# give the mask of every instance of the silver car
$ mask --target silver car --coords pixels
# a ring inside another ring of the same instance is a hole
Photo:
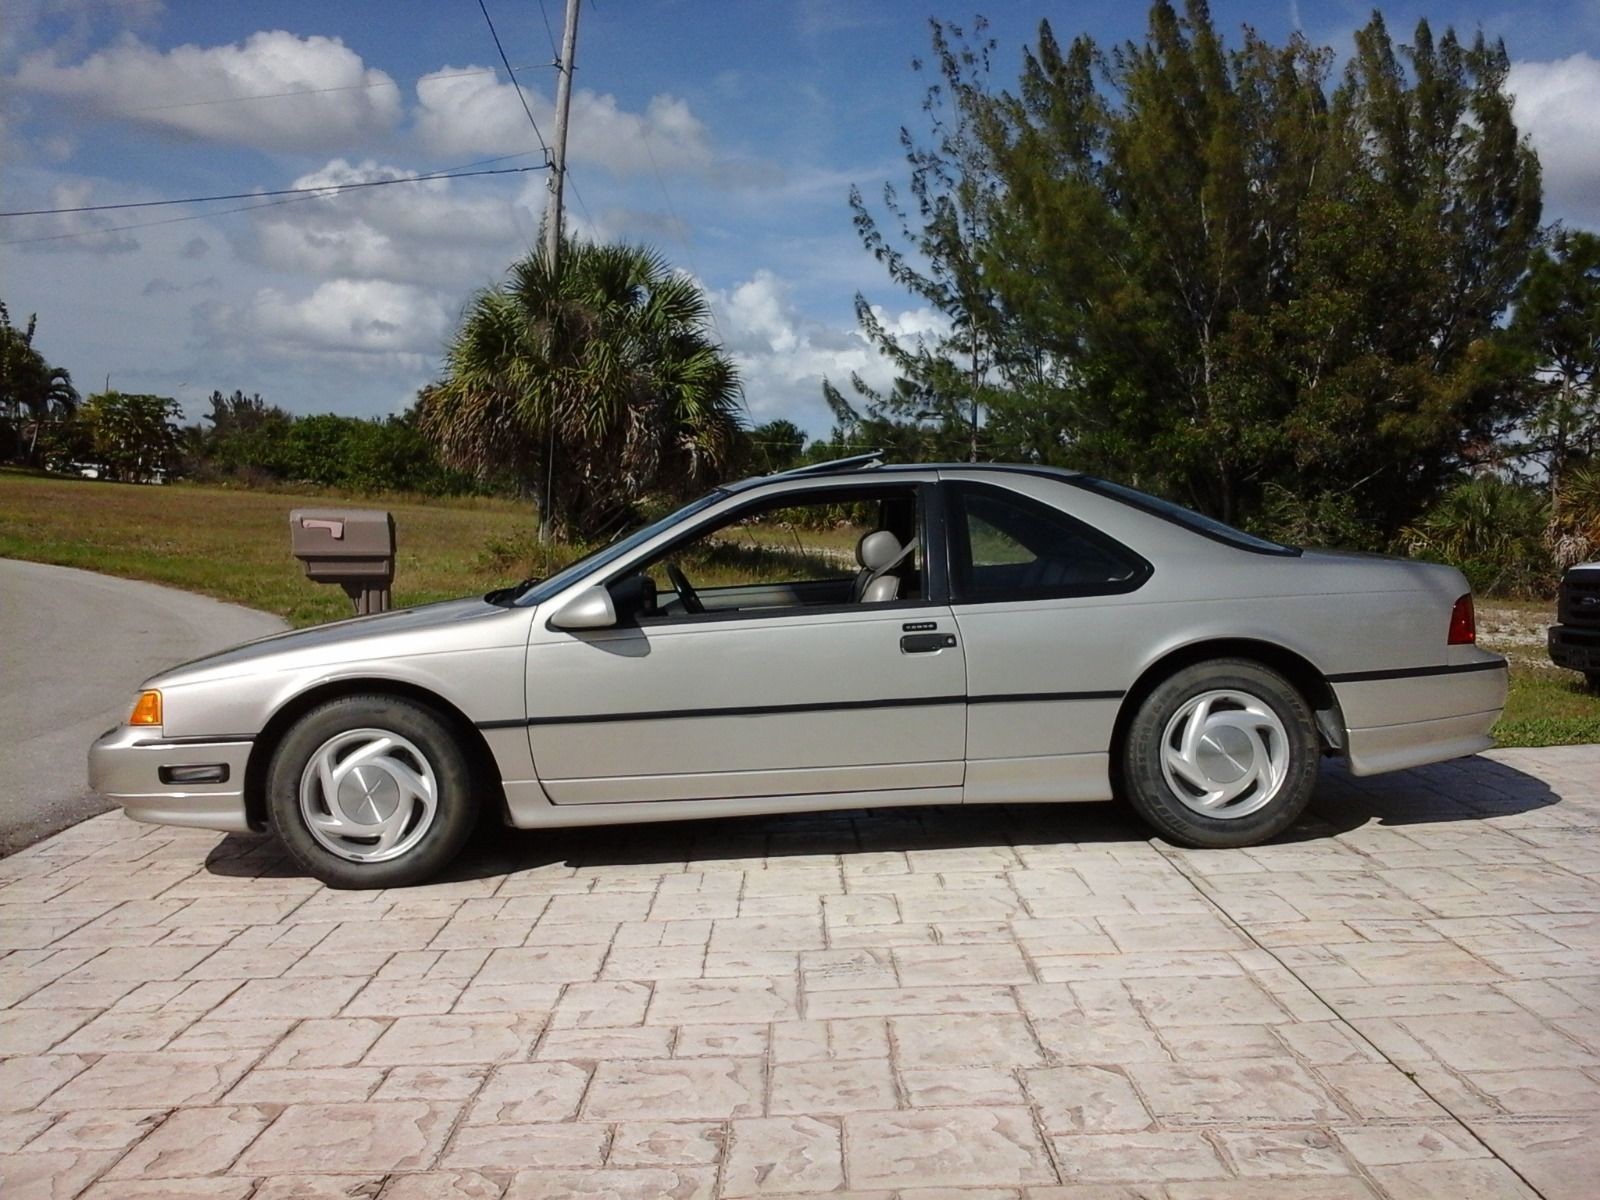
[[[1464,576],[1448,566],[1280,546],[1115,483],[1066,471],[1022,466],[882,466],[869,456],[725,486],[545,579],[485,595],[270,636],[151,678],[126,723],[91,748],[90,782],[138,820],[239,832],[273,830],[304,870],[337,887],[391,887],[429,878],[454,857],[482,812],[520,829],[897,805],[1127,800],[1164,838],[1192,847],[1240,847],[1290,827],[1311,799],[1322,755],[1343,755],[1356,775],[1395,770],[1484,750],[1507,694],[1506,660],[1476,647],[1472,602]]]

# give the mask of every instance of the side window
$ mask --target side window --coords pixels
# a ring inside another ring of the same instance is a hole
[[[952,580],[956,601],[971,603],[1117,593],[1137,588],[1148,575],[1149,565],[1131,551],[1066,514],[1023,495],[985,484],[950,484],[952,532]]]
[[[925,595],[919,490],[916,486],[880,487],[789,493],[779,501],[744,510],[711,529],[656,556],[638,571],[647,600],[638,614],[643,619],[663,619],[689,615],[798,609],[892,600],[915,600]],[[880,580],[868,594],[869,575],[858,561],[858,546],[869,537]]]

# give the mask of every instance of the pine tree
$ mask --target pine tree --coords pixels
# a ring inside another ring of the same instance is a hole
[[[1159,0],[1143,38],[1106,51],[1082,37],[1063,47],[1045,21],[1011,91],[988,86],[989,44],[955,46],[956,30],[935,25],[940,98],[956,111],[939,117],[930,151],[903,133],[914,186],[949,202],[921,206],[902,228],[902,243],[946,285],[929,289],[884,250],[878,226],[856,223],[892,277],[948,315],[953,336],[894,363],[923,392],[945,396],[965,361],[959,336],[976,324],[985,346],[986,453],[1092,468],[1159,491],[1231,521],[1260,522],[1267,502],[1300,522],[1362,529],[1382,543],[1446,483],[1470,448],[1506,431],[1525,403],[1520,364],[1500,329],[1541,231],[1538,161],[1512,122],[1505,47],[1477,38],[1469,47],[1420,23],[1410,47],[1396,47],[1378,14],[1357,34],[1355,55],[1335,87],[1331,52],[1296,36],[1276,47],[1249,30],[1230,48],[1201,0],[1177,8]]]

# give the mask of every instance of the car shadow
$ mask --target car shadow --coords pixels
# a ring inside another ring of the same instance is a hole
[[[1149,841],[1150,831],[1123,802],[909,807],[518,831],[487,821],[456,861],[435,882],[464,882],[558,866],[565,868],[684,865],[691,870],[740,869],[754,861],[785,857]],[[1316,795],[1305,816],[1274,843],[1312,842],[1370,825],[1404,826],[1486,819],[1548,807],[1562,799],[1545,782],[1506,764],[1478,757],[1359,780],[1337,763],[1324,764]],[[227,835],[207,855],[206,870],[220,876],[278,878],[302,875],[273,839]]]
[[[1325,763],[1316,793],[1304,819],[1289,833],[1313,838],[1352,831],[1370,823],[1386,826],[1404,826],[1480,820],[1532,811],[1558,804],[1562,798],[1543,779],[1493,759],[1475,756],[1388,774],[1362,778],[1351,775],[1341,759]]]

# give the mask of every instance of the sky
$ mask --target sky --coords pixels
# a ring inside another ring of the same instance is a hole
[[[891,374],[857,329],[853,297],[863,294],[889,328],[910,336],[940,328],[940,316],[894,285],[856,238],[846,197],[854,184],[870,197],[907,178],[899,129],[921,130],[929,15],[964,22],[972,11],[889,0],[583,0],[569,150],[568,229],[582,236],[645,242],[702,283],[711,298],[715,333],[739,363],[751,422],[786,417],[816,435],[830,427],[819,382]],[[40,209],[266,191],[472,169],[535,167],[545,159],[474,0],[6,0],[0,26],[0,210]],[[106,386],[175,396],[197,418],[211,390],[256,392],[293,412],[398,413],[431,378],[466,302],[536,241],[546,198],[545,173],[533,170],[312,196],[0,219],[0,295],[18,322],[38,313],[37,347],[86,394]],[[1392,33],[1405,41],[1418,20],[1506,39],[1518,122],[1542,155],[1548,219],[1600,229],[1600,0],[1403,2],[1383,6]],[[1141,35],[1147,6],[1138,0],[1043,3],[988,3],[998,81],[1009,82],[1044,17],[1062,41],[1085,31],[1105,45]],[[562,0],[485,0],[534,118],[550,139]],[[1232,36],[1246,23],[1277,42],[1296,29],[1345,56],[1370,3],[1213,0],[1216,22]]]

